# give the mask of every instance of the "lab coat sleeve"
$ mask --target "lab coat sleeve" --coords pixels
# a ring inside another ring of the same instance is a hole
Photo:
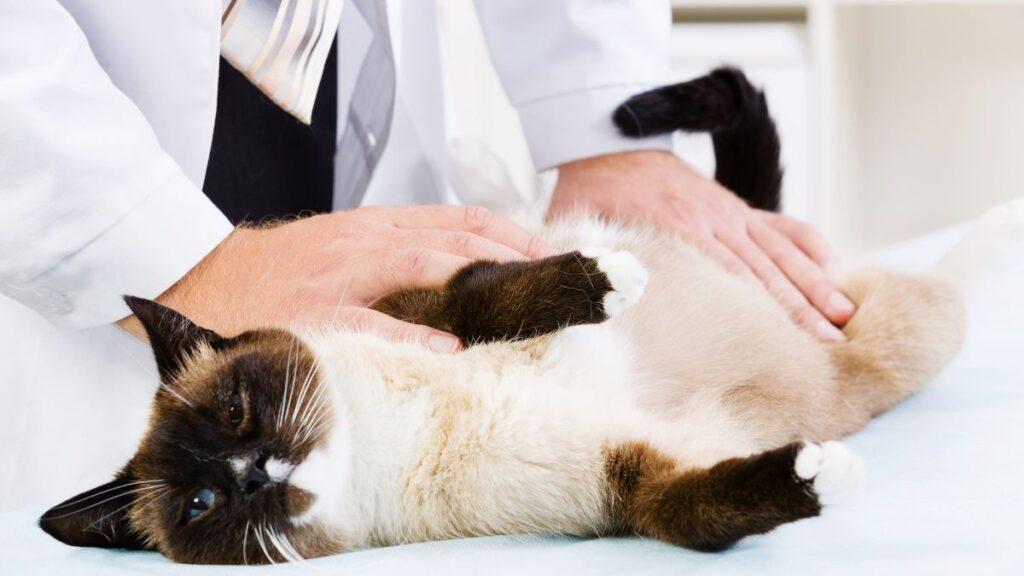
[[[476,0],[477,10],[493,62],[507,94],[517,110],[537,170],[551,168],[574,160],[616,152],[641,149],[671,149],[671,138],[667,136],[630,140],[618,134],[610,119],[614,109],[632,95],[666,82],[668,71],[671,8],[668,0]]]
[[[160,146],[150,126],[135,105],[116,88],[94,57],[82,30],[56,0],[0,0],[0,290],[61,326],[86,327],[112,322],[130,313],[120,298],[125,294],[154,298],[178,280],[230,233],[232,226]]]

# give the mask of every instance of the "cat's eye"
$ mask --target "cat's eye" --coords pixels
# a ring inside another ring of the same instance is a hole
[[[188,519],[192,520],[203,515],[212,508],[216,500],[216,496],[214,492],[207,488],[202,488],[195,493],[190,500],[187,512]]]
[[[231,426],[236,427],[240,425],[244,418],[244,408],[242,398],[238,392],[232,394],[229,399],[228,416]]]

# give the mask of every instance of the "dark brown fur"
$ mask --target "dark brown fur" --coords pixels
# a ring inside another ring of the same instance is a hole
[[[750,457],[729,459],[704,470],[679,471],[674,461],[643,442],[630,442],[611,450],[607,457],[606,472],[610,488],[614,523],[620,533],[632,533],[703,551],[716,551],[730,547],[743,537],[767,532],[782,524],[818,515],[821,507],[808,482],[797,477],[792,470],[801,444],[793,444]]]
[[[269,456],[298,463],[322,440],[319,433],[298,436],[298,424],[277,426],[277,415],[297,405],[307,405],[320,384],[315,372],[313,354],[296,337],[279,330],[250,331],[228,340],[198,326],[176,312],[149,301],[131,298],[128,302],[148,332],[162,379],[153,406],[154,425],[143,439],[135,455],[112,482],[79,495],[49,510],[40,520],[40,526],[57,539],[72,545],[158,550],[177,562],[212,564],[262,563],[268,561],[250,527],[250,522],[263,522],[287,536],[299,551],[309,556],[328,548],[316,529],[294,529],[286,519],[311,506],[310,495],[290,487],[271,483],[247,484],[247,478],[264,478],[263,466]],[[190,520],[186,516],[188,504],[199,488],[215,491],[215,505],[206,516]],[[244,418],[236,425],[228,419],[229,398],[235,393],[244,399]],[[302,397],[295,385],[285,401],[283,384],[286,379],[301,383],[309,375],[309,387]],[[239,476],[227,461],[239,457],[248,459],[248,468]],[[285,560],[269,543],[266,549],[275,562]]]
[[[465,267],[454,276],[439,290],[416,289],[399,292],[376,302],[372,308],[400,319],[429,326],[455,334],[468,345],[501,340],[528,339],[573,325],[601,322],[607,318],[602,305],[604,297],[612,288],[608,278],[599,269],[595,259],[572,252],[535,261],[499,263],[487,261],[476,262]]]

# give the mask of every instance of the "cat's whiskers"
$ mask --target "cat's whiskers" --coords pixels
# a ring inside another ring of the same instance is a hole
[[[87,495],[54,507],[52,510],[56,510],[79,503],[116,490],[123,490],[143,485],[152,484],[163,483],[163,480],[142,480],[112,487],[102,491]],[[127,492],[131,490],[126,490]]]
[[[330,324],[333,325],[336,323],[339,312],[343,302],[347,294],[351,280],[352,279],[347,279],[345,285],[342,290],[337,302]]]
[[[260,526],[254,527],[254,534],[261,549],[263,553],[267,559],[271,564],[277,564],[274,560],[268,550],[262,532],[264,528],[262,524]]]
[[[310,384],[319,368],[319,357],[311,364],[303,383],[302,388],[292,412],[289,426],[294,427],[300,408],[305,400],[305,397]]]
[[[149,485],[151,486],[135,487],[126,489],[102,500],[93,503],[87,506],[75,509],[71,511],[55,516],[44,516],[44,519],[50,521],[72,516],[104,504],[124,497],[132,494],[141,495],[146,495],[163,487],[162,485]],[[88,497],[81,500],[88,500],[92,497]]]
[[[328,403],[321,401],[320,405],[315,412],[309,411],[314,416],[306,418],[300,430],[302,435],[298,439],[298,443],[303,443],[311,437],[318,433],[322,424],[325,422],[330,412]]]
[[[251,520],[247,520],[244,530],[243,536],[242,547],[243,564],[248,566],[247,555],[247,540],[249,532],[251,525]]]
[[[290,558],[280,545],[274,536],[274,534],[271,527],[264,525],[264,533],[267,540],[270,544],[278,553],[282,557],[285,562],[291,562]]]
[[[193,409],[195,409],[195,404],[190,400],[176,390],[171,386],[170,386],[165,383],[161,382],[159,387],[184,404]]]
[[[299,417],[299,426],[298,430],[301,432],[304,426],[312,419],[321,412],[326,409],[327,405],[326,398],[326,386],[318,386],[316,392],[312,394],[309,401],[303,408]]]
[[[166,486],[164,490],[146,495],[136,501],[136,504],[140,504],[140,510],[155,504],[162,499],[172,494],[173,491],[170,486]]]
[[[305,423],[300,431],[301,435],[297,435],[300,443],[303,443],[316,433],[321,425],[326,420],[328,413],[327,407],[323,407],[320,411],[318,411],[316,416]]]
[[[287,536],[283,534],[279,534],[279,538],[291,553],[294,560],[293,561],[308,567],[309,565],[304,557],[296,550],[294,546],[287,537]]]
[[[286,405],[287,407],[290,400],[289,392],[292,357],[293,352],[295,349],[295,343],[293,340],[289,346],[289,348],[286,368],[285,381],[280,407],[278,414],[276,430],[280,431],[282,427]]]
[[[288,423],[289,415],[294,411],[298,401],[299,381],[298,374],[299,364],[298,359],[291,369],[289,377],[291,382],[291,389],[288,400],[282,409],[280,415],[282,419],[282,426],[291,429],[292,424]],[[297,345],[294,341],[292,345]]]
[[[311,365],[303,382],[301,390],[291,414],[290,426],[294,426],[297,417],[305,401],[307,391],[315,373],[318,369],[318,360],[315,360]]]
[[[326,398],[326,387],[320,386],[316,393],[302,412],[299,422],[299,426],[292,438],[292,446],[298,445],[303,443],[318,432],[321,421],[330,413],[329,404]]]
[[[266,529],[267,538],[278,552],[287,562],[294,563],[303,563],[304,559],[297,553],[287,540],[285,536],[272,527],[267,526]]]
[[[108,519],[112,519],[122,511],[132,506],[139,504],[144,507],[165,496],[171,489],[165,486],[161,489],[150,492],[133,500],[95,520],[85,527],[84,530],[89,531],[98,531],[103,534],[102,530],[103,522]],[[111,523],[112,530],[114,530],[115,524]]]

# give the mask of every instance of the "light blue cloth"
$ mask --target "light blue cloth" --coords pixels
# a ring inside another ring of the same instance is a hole
[[[882,417],[848,442],[864,456],[869,473],[865,489],[816,518],[787,525],[766,536],[750,538],[726,553],[699,554],[640,538],[587,540],[561,537],[501,537],[430,543],[364,551],[310,561],[307,566],[245,567],[189,567],[174,565],[155,553],[133,553],[64,547],[33,526],[41,508],[0,514],[0,575],[116,576],[134,574],[335,574],[347,576],[405,574],[540,574],[563,575],[590,574],[756,575],[841,574],[876,576],[888,574],[1024,574],[1024,496],[1024,271],[1020,266],[977,284],[968,295],[970,318],[967,346],[952,366],[929,388]],[[898,246],[878,259],[897,268],[922,268],[955,239],[956,230]]]

